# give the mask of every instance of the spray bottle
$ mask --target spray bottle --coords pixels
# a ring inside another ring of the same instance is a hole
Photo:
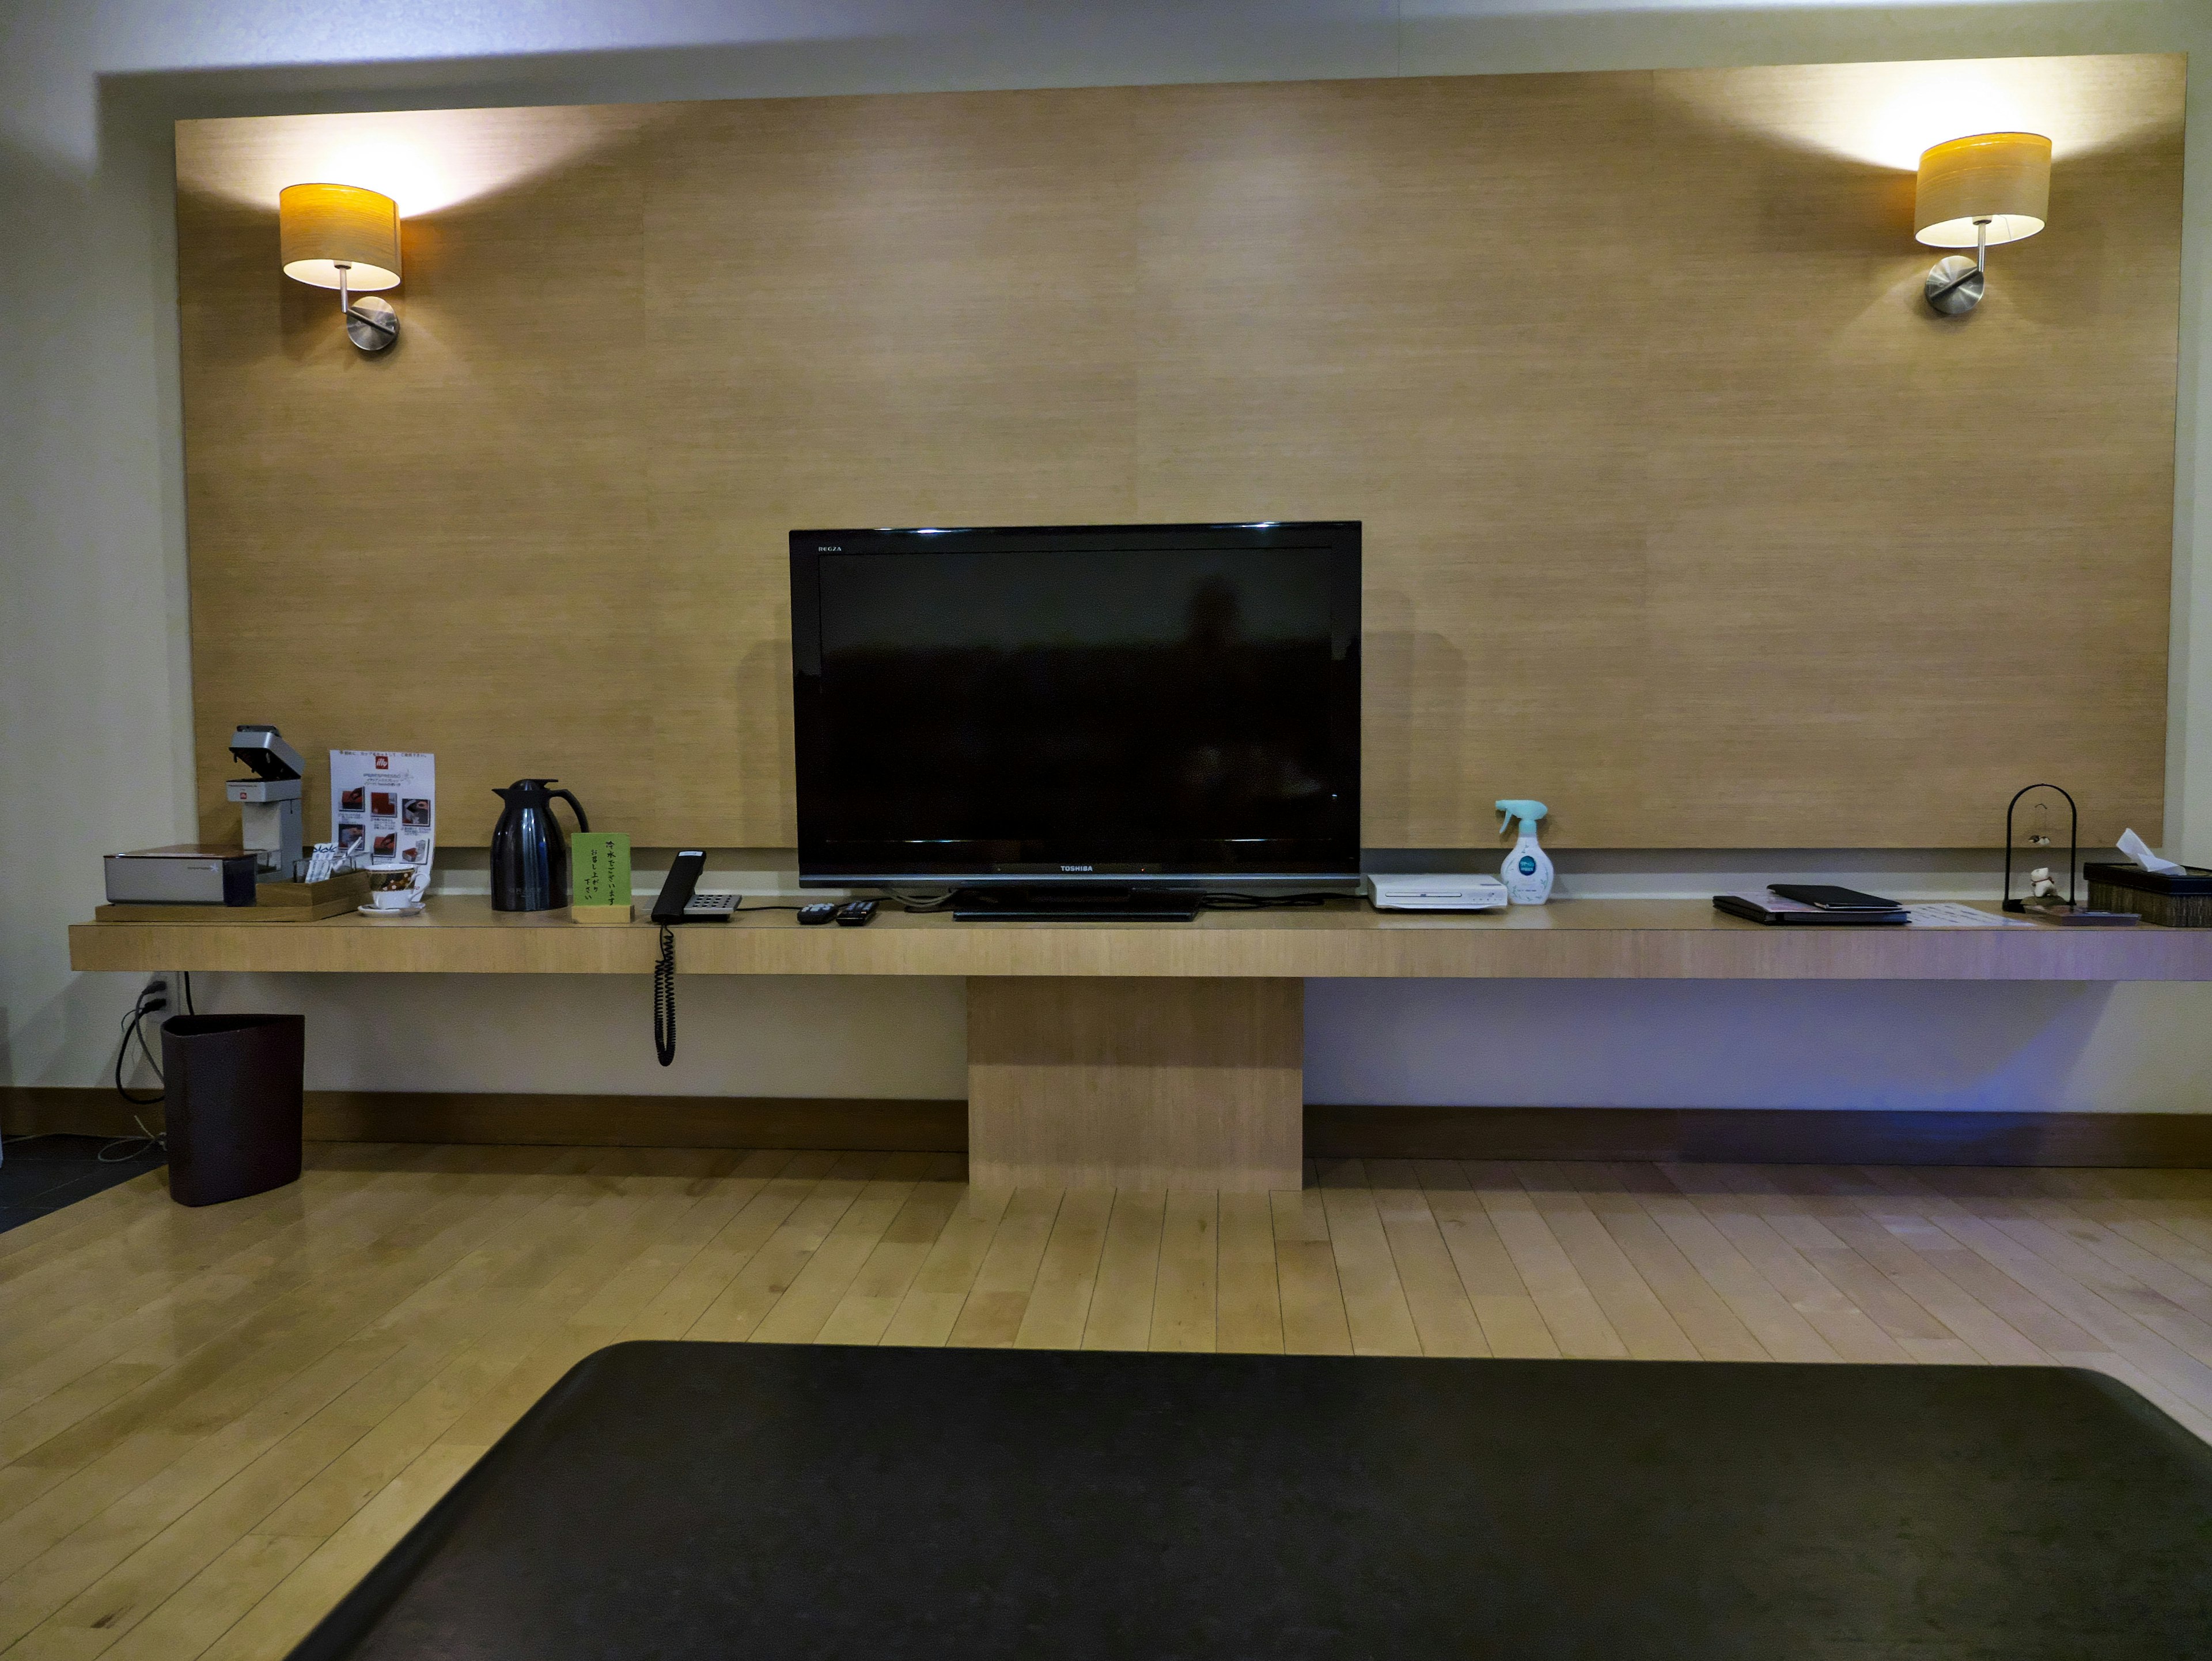
[[[1520,820],[1519,839],[1500,869],[1510,904],[1540,905],[1547,903],[1553,881],[1553,863],[1538,844],[1536,825],[1547,813],[1545,803],[1520,798],[1497,800],[1495,806],[1504,816],[1499,830],[1502,835],[1516,818]]]

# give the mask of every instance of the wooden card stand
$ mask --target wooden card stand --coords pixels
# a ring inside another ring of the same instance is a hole
[[[611,905],[573,905],[568,908],[570,918],[574,922],[589,925],[625,925],[634,921],[635,904],[614,904]]]
[[[369,876],[365,871],[345,872],[316,883],[264,883],[257,888],[256,903],[251,906],[180,904],[132,904],[100,905],[94,912],[96,922],[241,923],[316,922],[357,909],[369,899]]]

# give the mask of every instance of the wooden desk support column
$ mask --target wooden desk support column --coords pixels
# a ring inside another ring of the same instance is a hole
[[[1303,981],[1291,978],[975,977],[968,979],[969,1179],[975,1184],[1218,1189],[1248,1192],[1302,1186]]]

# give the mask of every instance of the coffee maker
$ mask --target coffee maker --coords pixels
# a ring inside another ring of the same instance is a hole
[[[225,798],[241,806],[241,845],[254,855],[256,883],[295,881],[302,859],[302,757],[273,724],[251,723],[238,727],[229,742],[230,753],[255,776],[226,782]]]

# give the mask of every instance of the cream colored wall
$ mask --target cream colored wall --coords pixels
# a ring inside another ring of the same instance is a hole
[[[1011,1],[782,9],[776,26],[698,0],[655,8],[459,9],[410,0],[380,6],[373,65],[345,12],[118,0],[94,9],[0,0],[0,1079],[16,1083],[96,1083],[132,982],[69,973],[62,931],[99,899],[98,854],[188,834],[191,795],[167,128],[175,118],[295,110],[580,102],[979,87],[2212,49],[2212,9],[2194,0],[2157,4],[1592,7],[1558,14],[1430,3],[1015,6]],[[2200,1109],[2212,1026],[2212,989],[1799,988],[1370,987],[1322,983],[1309,996],[1309,1091],[1317,1100]],[[850,982],[687,989],[684,1062],[664,1074],[647,1048],[644,986],[360,981],[207,985],[228,1007],[307,1007],[314,1020],[314,1083],[328,1086],[913,1096],[958,1093],[959,987]],[[2212,356],[2204,267],[2212,247],[2212,122],[2197,90],[2186,205],[2167,850],[2212,863]],[[1613,891],[1701,889],[1711,862],[1670,855],[1615,858],[1612,873],[1578,879]],[[1933,855],[1890,875],[1968,892]]]

